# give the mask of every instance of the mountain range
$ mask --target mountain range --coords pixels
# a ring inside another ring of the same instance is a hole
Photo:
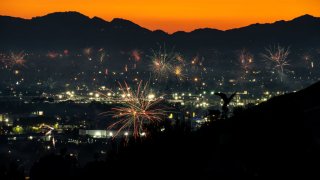
[[[195,50],[212,48],[225,49],[241,48],[245,47],[249,48],[264,47],[273,44],[280,44],[289,45],[295,47],[315,47],[320,41],[320,18],[309,15],[304,15],[289,21],[279,21],[268,24],[255,24],[240,28],[223,31],[209,28],[199,29],[189,32],[180,31],[172,34],[169,34],[161,30],[151,31],[125,19],[116,18],[109,22],[97,17],[90,18],[77,12],[56,12],[44,16],[27,19],[5,16],[0,16],[0,37],[1,41],[0,46],[1,50],[26,49],[36,50],[65,49],[75,49],[89,47],[101,47],[115,49],[129,49],[133,48],[148,49],[152,48],[161,44],[166,44],[174,46],[182,50]]]

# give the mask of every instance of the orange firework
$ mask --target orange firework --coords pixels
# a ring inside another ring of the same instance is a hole
[[[180,65],[174,67],[174,73],[177,79],[181,80],[179,81],[185,80],[183,79],[187,77],[186,76],[183,72],[183,70],[182,66],[178,66]]]
[[[121,106],[112,109],[112,111],[107,113],[112,115],[113,118],[118,119],[118,121],[110,125],[107,129],[112,129],[116,127],[120,127],[117,132],[115,136],[117,136],[122,130],[127,129],[133,129],[133,135],[135,139],[141,136],[145,135],[145,131],[144,126],[148,124],[154,124],[159,122],[163,120],[165,113],[164,109],[162,108],[160,104],[163,100],[163,98],[158,98],[153,94],[149,93],[149,90],[147,89],[148,85],[146,83],[143,87],[141,80],[138,85],[136,92],[130,88],[127,83],[123,85],[119,82],[120,91],[122,95],[120,100],[122,101]]]
[[[150,66],[151,68],[151,70],[157,79],[161,80],[162,79],[167,79],[172,75],[177,75],[176,71],[176,67],[180,66],[178,67],[184,66],[183,62],[183,58],[177,53],[173,53],[173,51],[172,51],[168,53],[164,47],[163,49],[160,47],[159,51],[153,51],[153,55],[151,57],[152,62]]]

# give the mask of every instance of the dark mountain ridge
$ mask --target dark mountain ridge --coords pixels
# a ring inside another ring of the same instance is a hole
[[[315,17],[308,15],[301,16],[290,21],[278,21],[274,23],[262,24],[255,24],[240,28],[223,31],[209,28],[199,29],[189,32],[177,32],[172,34],[168,34],[160,30],[155,31],[151,31],[127,20],[116,18],[109,22],[97,17],[90,18],[77,12],[59,12],[29,19],[31,20],[6,16],[0,16],[0,37],[2,41],[0,48],[4,50],[13,49],[49,49],[72,48],[83,48],[88,46],[114,48],[118,49],[135,48],[141,48],[141,49],[153,47],[160,43],[164,43],[184,49],[222,48],[233,48],[265,46],[276,43],[279,43],[298,46],[315,46],[320,39],[320,18]]]

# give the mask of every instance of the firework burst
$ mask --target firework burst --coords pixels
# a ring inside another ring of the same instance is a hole
[[[282,80],[282,75],[284,75],[285,67],[290,65],[287,60],[289,53],[290,55],[289,46],[288,48],[282,47],[279,45],[277,46],[272,47],[274,48],[268,48],[267,47],[265,55],[264,53],[263,56],[266,60],[273,62],[275,64],[274,69],[276,69],[281,76],[281,82]]]
[[[24,59],[26,55],[24,52],[19,52],[21,53],[11,53],[9,57],[5,58],[2,59],[2,63],[7,67],[5,68],[10,68],[16,66],[21,66],[25,67],[26,60]]]
[[[252,67],[253,59],[253,55],[246,50],[247,49],[242,49],[239,54],[240,71],[240,77],[239,75],[240,81],[248,79],[247,78],[247,76],[249,76],[250,71]]]
[[[165,113],[164,108],[161,108],[160,104],[163,100],[163,98],[157,98],[154,94],[150,94],[148,88],[148,84],[143,85],[141,80],[138,85],[136,92],[130,88],[127,83],[123,84],[119,83],[119,88],[122,95],[120,100],[122,103],[120,107],[112,108],[112,112],[107,112],[107,114],[111,114],[113,118],[117,119],[119,120],[109,126],[108,125],[108,129],[113,129],[119,127],[115,136],[116,136],[123,130],[128,129],[132,129],[134,138],[137,138],[146,133],[144,128],[146,124],[155,124],[163,120]]]
[[[249,69],[250,69],[253,62],[253,55],[246,50],[244,49],[242,50],[241,51],[239,57],[239,58],[241,65],[242,69],[247,73]]]
[[[172,51],[168,53],[164,47],[163,50],[160,46],[159,51],[153,51],[152,50],[153,54],[151,57],[152,62],[150,66],[152,71],[155,76],[155,78],[160,80],[165,79],[167,79],[173,75],[174,76],[179,78],[180,79],[184,76],[182,73],[182,67],[186,67],[183,57],[179,54]]]
[[[168,53],[164,47],[163,50],[160,46],[159,51],[153,51],[152,50],[153,54],[151,57],[152,62],[151,66],[151,70],[155,76],[156,78],[163,79],[168,79],[171,73],[174,73],[174,65],[177,61],[176,56],[177,55],[172,52]]]

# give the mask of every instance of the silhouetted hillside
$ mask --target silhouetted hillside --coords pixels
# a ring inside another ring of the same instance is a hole
[[[292,177],[296,176],[303,177],[317,175],[315,169],[319,167],[313,163],[319,160],[319,142],[320,136],[319,132],[320,128],[319,118],[320,108],[320,94],[316,93],[320,91],[320,83],[317,83],[299,92],[273,98],[267,102],[252,108],[232,118],[227,122],[229,130],[224,132],[230,136],[230,141],[226,144],[230,145],[228,151],[236,155],[248,171],[252,171],[253,175],[268,177],[273,177],[278,174]]]
[[[248,109],[227,120],[218,120],[207,125],[199,131],[191,134],[183,131],[181,127],[167,128],[166,133],[156,135],[142,142],[138,140],[130,142],[127,147],[115,147],[108,152],[109,156],[105,161],[96,161],[89,163],[74,176],[90,179],[101,177],[110,178],[133,178],[146,179],[161,178],[166,179],[173,178],[182,179],[186,178],[203,179],[225,178],[232,179],[264,178],[269,179],[276,177],[287,178],[319,178],[318,170],[320,157],[319,132],[320,95],[316,93],[320,91],[320,82],[299,92],[273,98],[269,101]],[[43,172],[47,172],[46,165],[52,163],[47,158],[43,158],[35,166],[31,179],[40,179],[46,176]],[[79,169],[70,167],[69,175]],[[37,167],[43,167],[42,171],[37,172]],[[58,178],[67,177],[61,174]]]
[[[83,48],[87,46],[118,48],[149,48],[154,46],[158,43],[164,43],[171,44],[183,49],[197,49],[213,47],[220,48],[235,48],[265,46],[276,43],[280,43],[299,46],[313,46],[320,41],[320,19],[309,15],[305,15],[289,21],[280,21],[270,24],[256,24],[241,28],[223,31],[208,28],[195,30],[191,32],[177,32],[171,35],[167,34],[162,31],[151,31],[144,28],[127,20],[117,18],[109,22],[97,17],[91,18],[76,12],[59,12],[40,17],[33,18],[29,20],[4,16],[0,16],[0,27],[1,25],[0,36],[2,42],[0,46],[1,49],[37,49]]]

